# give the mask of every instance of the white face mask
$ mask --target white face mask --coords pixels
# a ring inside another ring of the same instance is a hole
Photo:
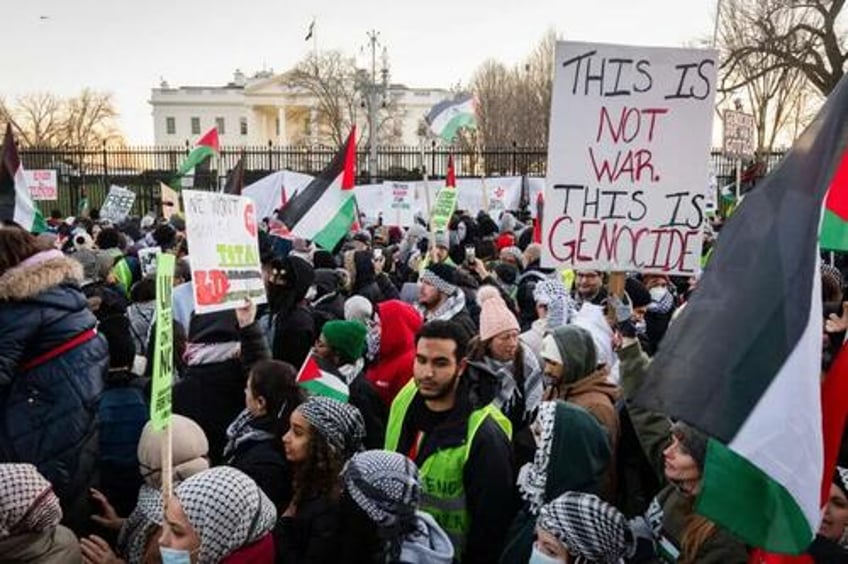
[[[162,564],[191,564],[191,551],[174,549],[160,546],[159,548]]]
[[[651,288],[649,292],[653,302],[661,302],[669,293],[668,287],[658,286],[657,287]]]
[[[562,564],[566,561],[558,558],[547,555],[539,549],[534,542],[532,549],[531,555],[528,561],[528,564]]]

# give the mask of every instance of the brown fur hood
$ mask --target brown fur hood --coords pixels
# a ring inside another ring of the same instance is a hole
[[[32,298],[51,288],[66,282],[70,282],[79,285],[83,279],[83,268],[79,262],[66,256],[49,251],[45,251],[32,256],[20,265],[5,272],[0,278],[0,301],[20,301]]]

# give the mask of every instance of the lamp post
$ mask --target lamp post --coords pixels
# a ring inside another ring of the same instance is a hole
[[[382,53],[382,67],[379,71],[380,75],[380,82],[377,78],[378,71],[377,66],[377,50],[379,43],[379,31],[372,30],[367,33],[371,51],[371,62],[370,77],[363,86],[365,98],[363,105],[367,112],[369,135],[369,177],[372,182],[376,176],[377,168],[377,145],[378,113],[380,108],[386,107],[386,97],[388,89],[388,54],[384,47]]]

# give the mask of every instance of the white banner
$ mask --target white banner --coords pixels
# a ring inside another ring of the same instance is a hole
[[[132,209],[136,196],[135,192],[122,187],[112,185],[108,194],[100,210],[100,218],[107,219],[115,223],[121,223],[129,214]]]
[[[256,206],[256,214],[260,220],[274,215],[274,211],[280,208],[284,202],[283,194],[287,202],[294,194],[307,186],[315,178],[310,175],[288,171],[280,171],[269,175],[244,188],[242,193],[252,199]]]
[[[715,86],[717,52],[709,50],[636,47],[559,41],[556,47],[545,202],[543,265],[611,271],[660,272],[670,274],[692,274],[699,270],[704,214],[704,192],[709,183],[709,155]]]
[[[56,170],[24,170],[24,176],[33,200],[40,201],[52,201],[58,199],[58,192],[57,175]]]
[[[192,281],[197,313],[205,313],[237,308],[244,304],[245,297],[256,303],[264,303],[266,298],[260,263],[257,233],[257,217],[253,201],[247,197],[202,191],[182,190],[185,211],[186,230],[191,256]]]

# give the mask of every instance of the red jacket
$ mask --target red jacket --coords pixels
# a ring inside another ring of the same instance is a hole
[[[422,318],[414,307],[399,300],[387,300],[377,305],[381,326],[381,334],[379,355],[376,363],[369,367],[366,373],[366,379],[370,381],[386,404],[390,406],[395,396],[412,376],[415,357],[415,335],[422,324]]]

